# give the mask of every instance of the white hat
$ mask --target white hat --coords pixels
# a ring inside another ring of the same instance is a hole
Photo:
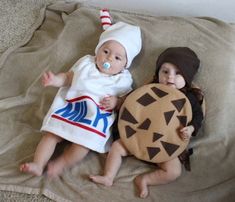
[[[133,59],[136,55],[140,52],[142,44],[140,27],[131,25],[123,22],[119,22],[114,24],[109,27],[101,34],[98,45],[97,45],[95,50],[95,54],[97,54],[98,50],[105,42],[110,40],[114,40],[120,43],[125,49],[127,56],[127,60],[126,69],[130,66]]]

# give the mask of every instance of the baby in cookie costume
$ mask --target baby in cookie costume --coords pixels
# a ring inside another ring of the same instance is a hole
[[[61,175],[64,169],[70,168],[83,159],[87,154],[91,150],[101,153],[109,151],[112,141],[112,137],[110,131],[115,118],[115,108],[119,103],[120,97],[124,96],[132,90],[132,76],[128,70],[135,56],[140,52],[142,44],[140,28],[123,22],[119,22],[110,26],[101,34],[98,45],[95,50],[95,56],[87,55],[78,60],[68,72],[56,74],[49,72],[44,73],[42,80],[43,86],[52,86],[60,88],[43,122],[41,130],[45,132],[37,147],[33,161],[21,164],[19,169],[23,172],[29,173],[38,176],[42,175],[44,169],[47,165],[47,173],[48,177],[53,178]],[[70,146],[65,150],[63,154],[53,161],[48,162],[53,155],[56,145],[63,140],[71,142]]]

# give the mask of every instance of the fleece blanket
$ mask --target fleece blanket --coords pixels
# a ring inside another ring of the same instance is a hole
[[[2,54],[0,60],[0,182],[0,189],[5,190],[31,194],[42,194],[56,201],[78,201],[89,202],[94,201],[98,202],[105,201],[142,201],[137,195],[133,180],[137,174],[156,169],[155,165],[146,163],[131,156],[123,159],[122,166],[116,178],[112,187],[106,187],[92,183],[88,178],[89,174],[102,173],[106,154],[99,154],[92,152],[79,164],[68,170],[59,178],[51,181],[44,175],[37,177],[21,173],[18,166],[23,162],[32,160],[35,149],[42,135],[40,129],[43,120],[58,89],[50,87],[44,89],[41,84],[41,76],[44,71],[51,70],[55,73],[68,70],[78,59],[87,54],[93,54],[100,34],[102,31],[99,18],[99,9],[86,7],[75,4],[54,4],[41,12],[41,20],[38,29],[28,35],[25,41],[9,49]],[[194,82],[201,87],[205,93],[206,103],[206,114],[204,123],[197,138],[192,139],[191,144],[194,149],[194,153],[191,159],[192,172],[183,171],[182,176],[172,183],[160,186],[150,186],[150,194],[145,202],[156,201],[179,202],[183,201],[194,202],[198,201],[209,202],[233,201],[235,197],[234,189],[235,185],[235,151],[234,147],[235,141],[235,127],[233,123],[235,119],[235,109],[234,105],[235,95],[235,29],[231,25],[216,19],[204,18],[157,17],[111,10],[111,14],[114,21],[123,21],[141,26],[142,32],[143,48],[140,54],[134,61],[130,69],[134,80],[134,89],[151,80],[154,72],[156,59],[163,50],[170,46],[188,46],[196,52],[201,60],[201,68]],[[56,155],[61,153],[67,143],[58,145],[56,149]]]

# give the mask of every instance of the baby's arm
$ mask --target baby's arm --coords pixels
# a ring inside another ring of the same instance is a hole
[[[53,72],[49,71],[47,72],[45,72],[42,77],[42,83],[44,87],[48,86],[61,87],[66,86],[70,86],[72,82],[73,76],[73,72],[71,71],[65,73],[61,73],[55,74]]]
[[[180,130],[179,137],[180,135],[180,137],[183,141],[187,141],[191,138],[192,134],[194,131],[195,130],[193,125],[189,125],[189,126],[184,127],[181,129]]]

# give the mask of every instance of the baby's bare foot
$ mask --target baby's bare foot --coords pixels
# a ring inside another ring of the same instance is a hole
[[[139,197],[142,198],[146,198],[148,195],[148,188],[144,178],[142,175],[140,175],[136,177],[134,181],[136,185],[139,192]]]
[[[110,178],[106,176],[94,175],[90,175],[89,177],[93,182],[104,185],[105,186],[112,186],[113,182],[114,181]]]
[[[62,174],[66,166],[65,162],[60,158],[58,159],[57,159],[53,161],[49,162],[48,166],[47,167],[47,176],[52,179],[55,178],[56,178]]]
[[[20,171],[23,172],[32,174],[36,176],[41,176],[43,171],[43,168],[36,163],[32,162],[28,163],[25,163],[20,165]]]

